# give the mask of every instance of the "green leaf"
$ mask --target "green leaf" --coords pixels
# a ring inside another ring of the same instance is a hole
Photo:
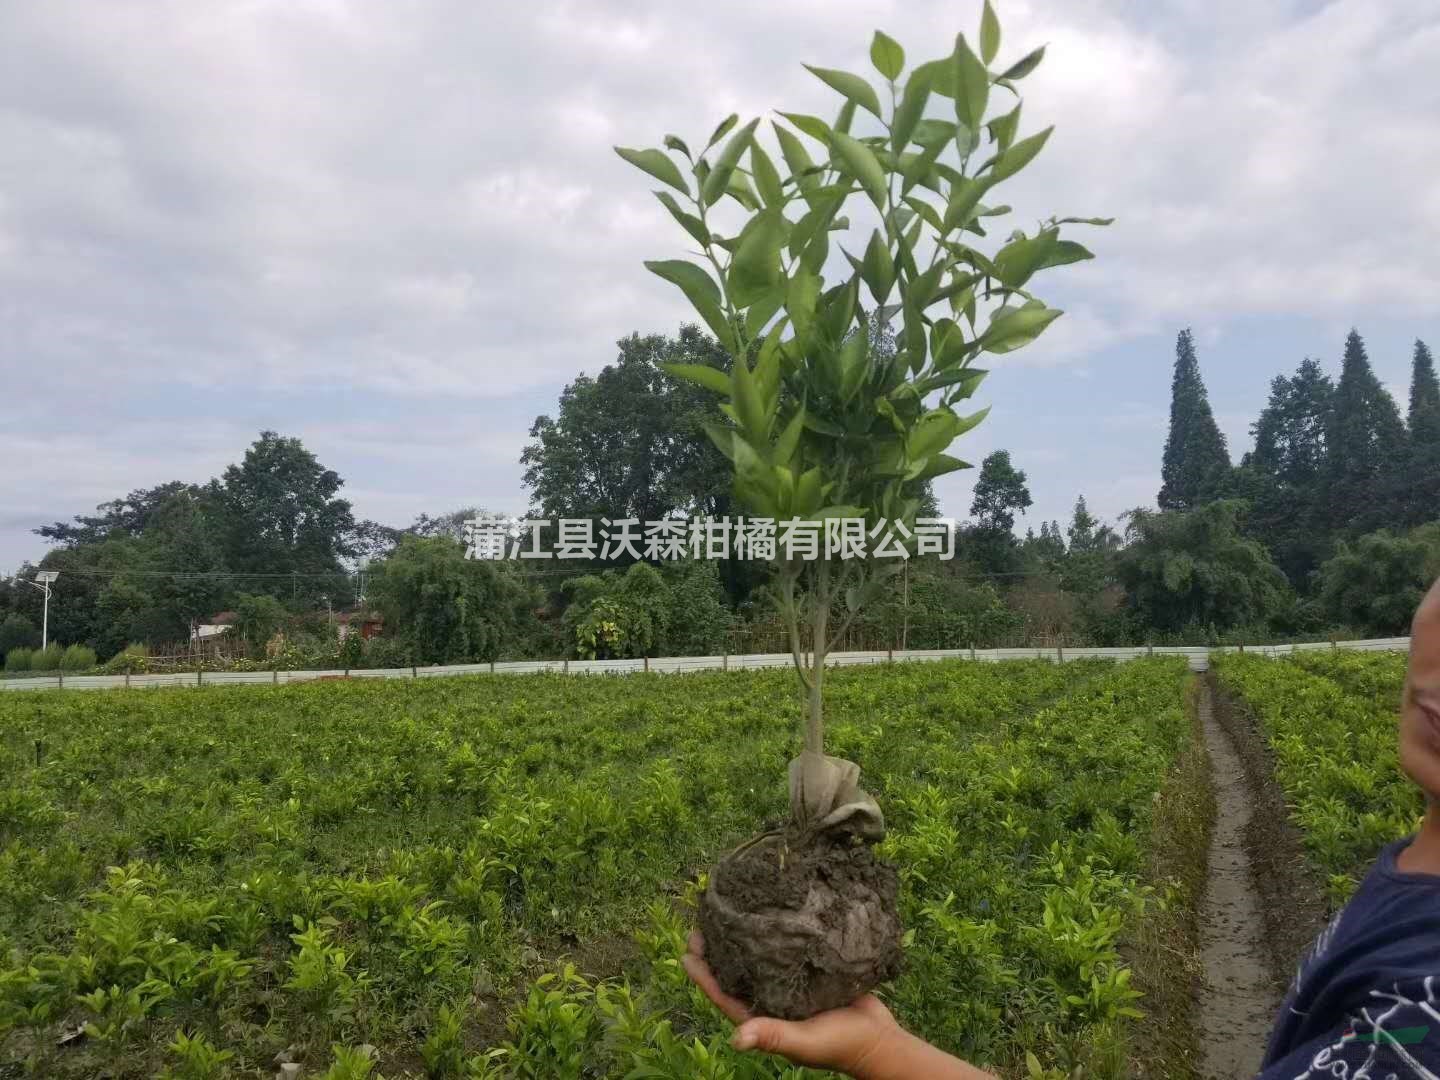
[[[741,430],[747,440],[754,441],[764,440],[768,434],[767,418],[756,381],[747,361],[742,357],[737,357],[732,368],[732,383],[731,396],[735,414]]]
[[[726,193],[734,170],[744,152],[748,148],[758,122],[758,118],[751,121],[731,137],[703,182],[701,194],[702,202],[706,205],[712,205]],[[720,126],[728,130],[725,123]]]
[[[784,159],[798,187],[808,198],[820,182],[820,177],[810,171],[815,168],[814,162],[798,138],[786,128],[772,122],[773,127]],[[828,125],[826,130],[828,142]]]
[[[814,313],[820,292],[821,280],[818,274],[803,266],[795,270],[790,279],[787,292],[786,305],[787,311],[798,335],[802,338],[807,337],[814,320]]]
[[[831,505],[807,516],[812,520],[825,520],[835,518],[865,518],[865,512],[863,508],[851,505]]]
[[[905,204],[912,208],[923,220],[938,232],[943,231],[942,219],[933,205],[922,198],[910,196],[904,199]]]
[[[993,62],[999,50],[1001,35],[1001,31],[999,22],[990,0],[985,0],[980,27],[980,36],[981,56],[986,65]]]
[[[683,154],[688,158],[692,156],[687,145],[682,139],[675,135],[671,134],[667,134],[663,141],[665,146],[670,149],[674,150]]]
[[[665,183],[688,195],[690,191],[676,163],[663,152],[657,149],[638,150],[620,147],[615,147],[615,152],[626,161]]]
[[[751,300],[745,315],[745,333],[750,340],[757,340],[784,302],[786,291],[782,283]]]
[[[795,497],[792,505],[795,515],[809,517],[810,512],[819,507],[822,497],[822,482],[820,466],[816,466],[803,473],[796,482]]]
[[[982,340],[983,350],[995,353],[1005,353],[1020,348],[1034,340],[1051,323],[1062,314],[1061,310],[1027,305],[1021,308],[1000,308],[992,316],[990,324]]]
[[[709,274],[697,265],[681,260],[646,261],[645,266],[658,276],[679,286],[726,350],[733,354],[736,350],[734,331],[723,313],[719,288]]]
[[[952,368],[929,375],[911,384],[916,394],[922,397],[937,390],[964,383],[968,381],[977,386],[987,373],[979,369],[959,367]],[[960,396],[968,397],[969,393]]]
[[[870,49],[870,58],[877,71],[888,80],[893,82],[904,68],[904,52],[902,47],[893,39],[881,31],[875,30]]]
[[[1004,72],[999,78],[1006,80],[1015,80],[1022,79],[1036,68],[1044,56],[1046,46],[1041,46],[1028,54]]]
[[[1053,125],[1036,134],[1018,141],[995,157],[990,164],[989,179],[991,183],[997,183],[1015,174],[1027,165],[1043,148],[1054,129]]]
[[[1051,251],[1042,262],[1041,267],[1046,268],[1069,264],[1094,258],[1093,253],[1077,242],[1066,240],[1059,240]]]
[[[1012,289],[1021,287],[1042,266],[1058,244],[1058,231],[1054,228],[1042,230],[1036,237],[1027,237],[1022,234],[999,250],[994,257],[995,274],[1003,284]]]
[[[891,125],[891,147],[898,153],[909,143],[923,115],[925,106],[930,94],[931,73],[918,69],[913,71],[907,81],[900,100],[896,106]]]
[[[772,450],[772,461],[778,464],[788,464],[794,456],[804,429],[805,408],[803,402],[782,430]]]
[[[949,56],[917,66],[912,73],[912,79],[916,73],[924,73],[933,92],[941,96],[954,99],[955,95],[955,74],[953,58]]]
[[[962,34],[957,36],[954,55],[952,60],[955,82],[955,104],[957,120],[972,132],[979,132],[987,106],[990,81],[986,67],[973,52]]]
[[[804,426],[808,429],[817,433],[833,437],[842,437],[846,434],[843,429],[837,425],[807,412],[804,421]]]
[[[733,198],[747,210],[753,212],[759,209],[760,203],[745,174],[737,168],[731,175],[727,185],[725,193]]]
[[[734,429],[714,421],[702,421],[702,429],[724,456],[729,460],[734,461],[735,453],[734,449],[735,435]]]
[[[682,260],[646,261],[645,266],[655,274],[679,286],[693,304],[703,300],[717,305],[721,304],[721,293],[714,279],[701,266]]]
[[[1093,217],[1067,217],[1056,220],[1056,224],[1083,224],[1097,226],[1110,226],[1116,219],[1112,217],[1107,218]]]
[[[710,234],[701,220],[697,217],[683,210],[673,196],[663,191],[656,191],[656,196],[679,224],[702,246],[710,243]]]
[[[1010,148],[1016,136],[1022,105],[1017,103],[1014,109],[993,120],[987,125],[994,141],[1002,152]]]
[[[861,274],[877,304],[884,304],[895,281],[895,267],[889,248],[877,228],[869,240],[860,269]]]
[[[962,227],[972,219],[981,199],[994,182],[990,177],[961,178],[952,188],[944,217],[944,231],[948,232],[956,228]]]
[[[728,271],[728,279],[734,304],[738,307],[747,307],[762,295],[776,288],[781,282],[782,275],[780,254],[785,241],[786,222],[779,209],[768,209],[753,218],[741,232],[738,245]]]
[[[881,118],[880,104],[874,88],[862,77],[840,70],[820,68],[808,64],[804,67],[818,78],[857,106],[866,109],[877,118]]]
[[[955,139],[959,127],[954,122],[925,117],[917,124],[913,138],[914,142],[928,149],[937,146],[943,149]]]
[[[963,435],[977,426],[987,417],[991,407],[987,407],[967,417],[963,417],[959,419],[955,437]]]
[[[941,407],[926,413],[916,420],[906,439],[906,454],[911,459],[927,458],[944,450],[960,431],[960,420],[951,409]]]
[[[732,113],[718,124],[704,149],[707,151],[718,143],[736,124],[739,118],[738,114]]]
[[[752,140],[750,148],[751,172],[760,198],[767,207],[778,208],[786,202],[780,177],[773,162],[758,141]]]
[[[863,327],[849,338],[841,348],[838,357],[841,377],[839,390],[842,401],[848,403],[859,389],[869,371],[868,336]]]
[[[824,144],[828,148],[831,136],[831,129],[829,124],[819,118],[810,115],[785,112],[779,113],[783,117],[799,130]]]
[[[836,120],[833,126],[833,130],[849,134],[856,110],[856,102],[847,98],[838,112]]]
[[[732,388],[732,380],[728,374],[716,368],[701,364],[663,363],[662,368],[673,376],[692,382],[723,395],[729,398]]]
[[[878,160],[868,146],[845,133],[837,131],[833,133],[833,144],[850,174],[856,178],[878,208],[885,209],[887,195],[887,186],[885,174]]]

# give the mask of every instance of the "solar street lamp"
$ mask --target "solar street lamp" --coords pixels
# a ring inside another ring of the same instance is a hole
[[[34,582],[23,578],[26,583],[42,591],[45,597],[42,620],[42,651],[48,643],[48,603],[52,593],[51,584],[60,576],[58,571],[37,571]]]

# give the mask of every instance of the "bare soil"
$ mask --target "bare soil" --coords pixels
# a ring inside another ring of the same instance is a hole
[[[846,1004],[899,973],[901,965],[901,929],[897,910],[898,876],[894,868],[876,858],[870,846],[847,837],[805,836],[791,831],[771,835],[726,857],[712,872],[699,911],[707,961],[725,991],[751,1004],[758,1014],[798,1020]]]
[[[1324,881],[1305,858],[1301,833],[1291,822],[1288,805],[1274,778],[1274,757],[1249,707],[1210,677],[1215,717],[1237,754],[1251,798],[1252,812],[1244,833],[1244,844],[1260,899],[1262,950],[1277,1003],[1294,976],[1299,961],[1332,914],[1325,899]]]
[[[1240,758],[1229,736],[1214,716],[1211,685],[1202,686],[1199,710],[1212,763],[1217,815],[1209,849],[1207,891],[1200,911],[1201,952],[1206,982],[1199,1007],[1203,1072],[1216,1080],[1255,1076],[1259,1069],[1278,999],[1271,969],[1267,966],[1261,898],[1254,879],[1246,838],[1256,816],[1256,802]]]

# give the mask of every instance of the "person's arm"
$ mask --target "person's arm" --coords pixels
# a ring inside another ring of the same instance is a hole
[[[778,1054],[800,1065],[838,1070],[858,1080],[913,1080],[919,1076],[931,1080],[995,1080],[991,1076],[907,1033],[878,999],[868,993],[848,1007],[828,1011],[803,1021],[786,1021],[768,1017],[753,1017],[744,1003],[722,991],[704,959],[702,938],[696,933],[690,936],[689,949],[682,962],[687,974],[723,1013],[738,1025],[731,1044],[738,1050],[756,1050]]]

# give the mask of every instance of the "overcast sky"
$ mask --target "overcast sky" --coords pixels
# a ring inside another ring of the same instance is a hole
[[[266,427],[297,436],[344,479],[358,515],[393,524],[471,504],[521,512],[527,503],[517,459],[536,414],[551,411],[564,383],[613,360],[616,340],[632,330],[673,332],[687,312],[677,292],[642,269],[642,259],[681,255],[684,238],[649,193],[654,184],[613,155],[611,145],[649,146],[672,130],[701,144],[721,115],[775,108],[832,115],[837,101],[800,63],[865,70],[869,32],[883,27],[920,61],[948,52],[955,30],[973,30],[978,3],[738,0],[729,3],[262,0],[192,2],[0,0],[0,573],[46,550],[28,530],[143,486],[214,477]],[[1216,412],[1238,457],[1271,376],[1313,355],[1335,372],[1346,329],[1359,326],[1381,378],[1404,398],[1412,340],[1440,338],[1440,0],[1171,0],[1001,0],[1002,62],[1048,41],[1047,62],[1025,82],[1024,131],[1058,125],[1046,152],[1006,192],[1023,226],[1051,213],[1116,215],[1113,228],[1085,236],[1098,260],[1053,273],[1038,293],[1068,312],[1037,344],[998,363],[982,395],[994,411],[959,450],[970,461],[1003,446],[1028,473],[1036,504],[1022,525],[1068,514],[1077,492],[1107,518],[1155,498],[1176,331],[1192,325]],[[974,473],[941,481],[942,509],[964,515]]]

